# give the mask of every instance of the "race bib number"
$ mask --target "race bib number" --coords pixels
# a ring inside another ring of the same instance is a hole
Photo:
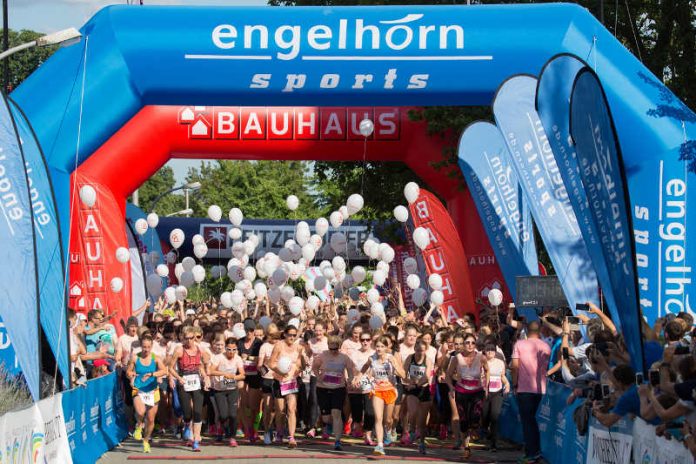
[[[183,385],[184,391],[189,392],[193,391],[200,390],[201,386],[200,377],[198,374],[183,375]]]
[[[156,395],[155,394],[157,390],[152,390],[154,391],[147,392],[139,391],[138,394],[139,397],[146,406],[154,407],[157,401]]]
[[[343,381],[343,377],[341,374],[332,372],[328,372],[324,374],[323,380],[325,384],[338,386],[342,385]]]
[[[501,379],[490,379],[489,384],[489,390],[494,391],[498,391],[498,390],[502,389],[503,385]]]
[[[296,378],[291,380],[285,381],[280,382],[280,386],[281,396],[285,396],[291,394],[297,393],[299,390]]]
[[[247,375],[256,375],[258,374],[258,370],[256,361],[247,359],[248,360],[244,360],[243,364],[246,376]]]
[[[363,377],[360,381],[359,383],[359,387],[362,392],[365,393],[369,392],[373,390],[373,383],[371,379],[367,377]]]
[[[225,390],[232,390],[237,388],[237,381],[233,379],[223,378],[222,381],[222,385]]]

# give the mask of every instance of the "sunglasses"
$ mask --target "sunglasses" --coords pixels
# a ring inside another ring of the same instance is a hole
[[[286,337],[291,338],[296,338],[297,336],[297,334],[296,333],[292,334],[293,333],[290,333],[286,334]]]
[[[228,352],[236,352],[237,350],[237,348],[226,348],[225,350]]]
[[[362,338],[361,341],[364,342],[370,342],[372,341],[371,338]]]
[[[203,338],[202,335],[198,335],[194,338],[198,339],[202,339]]]
[[[474,345],[477,343],[473,341],[467,341],[463,343],[466,345]]]

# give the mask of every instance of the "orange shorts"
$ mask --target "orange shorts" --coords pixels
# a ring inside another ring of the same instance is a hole
[[[395,403],[398,395],[396,388],[393,387],[389,389],[379,390],[374,390],[373,394],[384,401],[385,404],[389,405]]]

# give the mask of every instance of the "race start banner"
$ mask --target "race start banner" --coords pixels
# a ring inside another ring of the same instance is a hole
[[[458,162],[468,186],[490,243],[513,299],[516,300],[516,276],[538,275],[537,257],[530,210],[522,191],[517,177],[510,164],[510,160],[504,140],[496,126],[488,122],[479,121],[471,124],[466,128],[459,142]]]
[[[598,288],[597,279],[566,190],[546,134],[535,108],[535,100],[537,80],[529,75],[517,75],[505,81],[499,88],[493,103],[494,116],[507,145],[511,163],[519,180],[536,224],[572,310],[576,304],[598,300]]]

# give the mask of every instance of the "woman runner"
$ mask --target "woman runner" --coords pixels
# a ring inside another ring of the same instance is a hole
[[[409,419],[408,423],[417,430],[419,441],[419,452],[425,455],[425,423],[431,404],[431,392],[430,387],[432,379],[433,366],[431,361],[427,358],[426,353],[427,346],[423,341],[419,340],[415,345],[413,354],[408,356],[404,366],[407,376],[404,382],[404,390],[406,398]],[[415,442],[415,435],[412,431],[408,441],[411,443]],[[405,429],[404,434],[409,433]]]
[[[237,415],[239,400],[238,382],[245,380],[245,371],[242,358],[238,354],[237,340],[233,338],[228,338],[225,343],[225,353],[213,356],[209,373],[212,377],[212,384],[214,399],[218,412],[219,421],[225,432],[225,438],[229,440],[229,446],[237,447],[235,436],[237,425]]]
[[[294,326],[288,324],[283,333],[283,340],[275,345],[268,365],[274,374],[273,395],[275,401],[277,441],[282,441],[282,434],[279,433],[285,418],[287,418],[288,432],[288,447],[292,449],[298,447],[294,435],[296,430],[297,420],[296,414],[297,408],[297,396],[299,389],[299,381],[298,376],[304,367],[301,354],[302,346],[295,343],[298,335],[298,329]]]
[[[247,319],[244,323],[244,328],[246,335],[244,339],[238,341],[238,351],[243,361],[244,369],[246,376],[244,380],[244,384],[240,392],[241,403],[240,405],[242,413],[240,420],[245,435],[252,444],[257,440],[257,434],[254,427],[254,423],[259,412],[261,399],[261,377],[259,374],[257,366],[259,351],[263,342],[255,336],[256,325],[252,319]],[[236,433],[235,429],[232,433]]]
[[[352,378],[348,388],[348,396],[354,423],[356,427],[354,436],[359,437],[363,434],[365,444],[373,447],[377,444],[372,440],[372,432],[374,425],[374,411],[371,398],[373,387],[373,383],[371,377],[364,375],[357,375]],[[355,366],[356,371],[359,373],[367,362],[370,356],[374,354],[372,347],[372,337],[364,330],[360,337],[361,349],[354,352],[351,358]]]

